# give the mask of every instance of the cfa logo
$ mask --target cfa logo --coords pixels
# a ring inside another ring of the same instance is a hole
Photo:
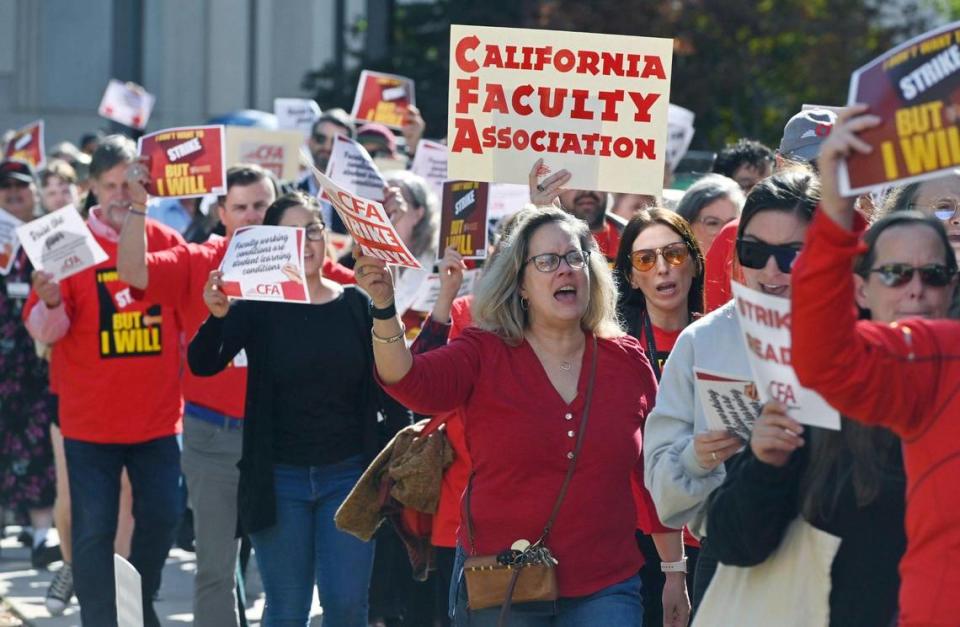
[[[78,265],[82,264],[82,260],[76,255],[72,255],[66,258],[61,266],[62,270],[66,270],[74,267]]]
[[[283,161],[284,157],[284,151],[283,146],[277,145],[261,145],[247,152],[242,156],[242,161],[268,162],[277,161]]]
[[[281,296],[281,292],[279,286],[276,284],[257,284],[254,289],[255,293],[262,295],[269,296]]]

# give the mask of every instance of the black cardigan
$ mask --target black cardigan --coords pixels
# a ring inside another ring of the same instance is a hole
[[[879,495],[863,509],[857,505],[851,478],[851,465],[841,463],[835,479],[843,484],[837,504],[829,514],[807,522],[842,539],[831,568],[830,625],[837,627],[873,627],[890,624],[896,614],[899,585],[898,565],[906,546],[904,526],[905,500],[905,477],[900,452],[898,447],[884,469]],[[713,492],[708,502],[707,529],[711,552],[724,564],[739,566],[757,565],[766,560],[780,544],[787,527],[800,513],[800,481],[809,459],[808,446],[816,428],[806,427],[807,445],[795,452],[785,467],[779,468],[760,462],[749,448],[726,463],[727,473],[723,485]]]
[[[236,301],[224,318],[208,317],[191,342],[188,351],[189,368],[198,376],[212,376],[223,370],[242,348],[246,351],[248,359],[248,377],[241,459],[238,464],[239,471],[238,507],[241,529],[247,533],[255,532],[271,527],[276,521],[273,469],[273,432],[271,415],[274,404],[274,391],[271,377],[266,365],[270,363],[270,347],[258,329],[271,324],[271,309],[275,303],[252,301]],[[344,296],[348,301],[354,322],[353,328],[326,331],[356,333],[361,335],[367,348],[366,359],[371,376],[365,382],[361,397],[368,400],[363,413],[363,434],[364,454],[368,461],[372,460],[394,433],[410,423],[410,413],[383,393],[373,376],[374,365],[370,335],[372,325],[368,297],[355,287],[346,287]]]

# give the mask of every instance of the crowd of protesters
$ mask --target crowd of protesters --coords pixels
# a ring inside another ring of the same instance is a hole
[[[63,614],[76,596],[84,626],[117,625],[112,553],[123,554],[140,573],[145,625],[161,625],[153,604],[173,542],[196,551],[193,621],[203,627],[245,626],[244,575],[252,546],[266,596],[264,626],[307,625],[316,588],[328,627],[482,625],[829,625],[838,627],[958,624],[952,561],[956,496],[955,359],[957,259],[960,242],[960,173],[849,200],[838,193],[838,166],[848,154],[873,150],[857,134],[879,122],[869,111],[808,109],[787,120],[776,151],[746,137],[724,147],[673,208],[654,196],[571,189],[565,169],[540,177],[544,160],[530,161],[529,202],[501,224],[471,295],[458,296],[468,264],[438,241],[439,202],[427,181],[407,169],[426,126],[413,106],[399,134],[377,124],[358,124],[339,108],[318,117],[306,142],[313,166],[325,171],[336,135],[356,139],[384,165],[384,209],[423,270],[393,268],[342,243],[348,230],[311,175],[283,182],[256,164],[228,163],[225,195],[202,200],[149,198],[132,139],[96,133],[56,145],[40,173],[18,159],[0,162],[0,207],[24,222],[73,204],[81,213],[108,260],[61,281],[33,268],[22,250],[0,282],[0,523],[22,525],[34,569],[57,568],[45,598],[51,615]],[[800,425],[780,403],[765,404],[749,436],[710,428],[694,379],[695,368],[752,380],[730,281],[792,303],[793,364],[799,378],[842,413],[840,432]],[[441,425],[451,459],[443,472],[436,511],[415,539],[402,519],[388,515],[369,543],[344,530],[335,517],[382,449],[399,432],[428,416]],[[261,224],[304,229],[308,304],[229,301],[219,266],[237,228]],[[515,549],[519,540],[557,561],[557,602],[472,606],[465,574],[471,559]],[[731,584],[731,565],[777,573],[787,559],[802,565],[794,598],[769,575],[751,602],[738,602],[752,590]],[[130,354],[114,344],[109,330],[134,319],[150,336]],[[416,295],[435,272],[441,287],[432,311],[415,311]],[[804,542],[833,548],[814,555]]]

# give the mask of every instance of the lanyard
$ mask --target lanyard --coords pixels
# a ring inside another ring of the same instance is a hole
[[[658,362],[656,344],[653,329],[649,314],[644,310],[642,314],[643,318],[643,323],[646,342],[646,351],[657,381],[659,382],[661,378],[661,371]]]

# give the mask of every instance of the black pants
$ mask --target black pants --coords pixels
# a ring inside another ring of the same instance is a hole
[[[692,591],[692,607],[691,622],[717,569],[718,564],[718,560],[710,550],[707,538],[702,538],[700,551]]]

